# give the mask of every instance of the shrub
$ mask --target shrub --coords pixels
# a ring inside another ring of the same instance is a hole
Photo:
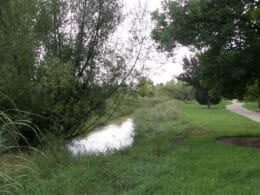
[[[178,114],[179,112],[178,108],[177,103],[176,101],[167,101],[169,102],[161,103],[159,104],[154,107],[148,107],[137,110],[134,115],[135,124],[136,130],[139,136],[148,136],[168,130],[173,127],[174,123],[178,118]]]

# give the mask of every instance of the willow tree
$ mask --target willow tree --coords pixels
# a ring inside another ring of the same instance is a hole
[[[127,69],[125,61],[114,49],[108,46],[108,42],[121,20],[121,3],[116,0],[40,0],[19,0],[15,1],[7,0],[0,4],[0,75],[0,92],[4,94],[0,103],[1,109],[10,109],[15,107],[25,111],[23,117],[28,117],[45,132],[49,132],[69,137],[78,134],[80,127],[84,126],[85,122],[97,118],[107,110],[106,103],[109,98],[116,97],[121,86],[125,86],[125,82],[132,69]],[[23,133],[30,138],[32,132]]]

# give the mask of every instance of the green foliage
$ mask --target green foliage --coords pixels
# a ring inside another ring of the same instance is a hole
[[[153,13],[153,19],[157,22],[157,26],[153,30],[152,36],[159,44],[161,49],[162,48],[170,52],[176,45],[177,42],[187,46],[194,46],[199,52],[199,65],[200,79],[211,86],[217,86],[219,92],[226,97],[233,98],[231,97],[242,98],[247,85],[260,78],[260,74],[258,66],[260,60],[258,52],[260,50],[259,37],[260,30],[258,14],[259,6],[259,1],[253,0],[243,1],[239,3],[235,0],[226,1],[218,0],[214,1],[198,0],[192,0],[188,1],[164,1],[163,12],[157,11]]]
[[[255,81],[253,84],[247,86],[246,91],[244,97],[245,100],[248,101],[253,101],[257,102],[258,106],[259,109],[260,107],[260,80]]]
[[[123,93],[122,87],[126,79],[130,74],[127,70],[123,59],[119,62],[115,58],[115,52],[110,47],[109,52],[106,43],[108,38],[114,31],[121,18],[121,5],[119,1],[98,1],[88,0],[80,1],[50,0],[39,0],[12,1],[8,0],[0,4],[0,93],[6,95],[0,97],[0,109],[5,111],[16,120],[25,118],[38,125],[44,133],[51,133],[66,137],[75,136],[85,121],[101,115],[106,111],[106,100],[115,96],[118,92]],[[33,132],[23,128],[19,130],[22,135],[28,138],[29,142],[34,140]],[[23,114],[15,114],[9,110],[17,108],[33,114],[29,115]],[[13,100],[14,104],[10,103],[9,99]]]
[[[187,84],[193,87],[195,91],[195,98],[200,104],[204,105],[208,105],[209,109],[211,104],[217,104],[221,101],[221,97],[219,91],[218,86],[214,86],[209,80],[205,79],[203,71],[202,72],[201,67],[198,63],[198,61],[195,57],[190,59],[184,57],[183,62],[183,68],[185,72],[180,75],[176,78],[182,81],[187,82]]]
[[[251,13],[251,19],[255,21],[255,24],[259,25],[260,23],[260,8],[259,7],[255,7],[255,9],[252,9],[250,15]]]
[[[155,107],[151,107],[143,108],[139,110],[136,111],[134,117],[135,125],[136,129],[138,129],[139,136],[144,136],[149,137],[157,135],[155,134],[160,134],[161,132],[166,131],[172,128],[176,125],[174,121],[178,120],[178,113],[177,102],[175,101],[168,101],[170,102],[166,102],[156,105]]]
[[[247,86],[246,92],[244,98],[246,101],[255,101],[258,96],[258,93],[257,82],[256,82],[252,85]]]
[[[194,89],[192,87],[188,86],[187,85],[186,83],[182,82],[181,83],[180,81],[176,83],[173,93],[174,95],[173,97],[178,100],[181,100],[190,101],[194,99]]]
[[[213,93],[209,95],[209,92],[204,90],[197,89],[195,93],[195,97],[199,104],[204,105],[209,105],[210,107],[210,104],[219,104],[222,98],[217,94],[213,94]]]
[[[34,65],[35,58],[36,48],[34,44],[34,35],[31,28],[34,24],[33,18],[35,14],[34,0],[26,0],[24,1],[7,1],[3,5],[1,1],[0,14],[1,21],[0,30],[0,92],[6,95],[14,101],[17,105],[21,105],[19,108],[23,110],[30,105],[30,97],[27,96],[31,87],[30,83],[32,79],[35,68],[35,63]],[[5,99],[0,102],[1,109],[5,109],[10,108],[7,100]]]
[[[152,96],[153,94],[153,83],[149,78],[145,77],[141,77],[138,82],[137,88],[136,89],[136,93],[142,97],[148,96]]]
[[[170,81],[163,85],[158,85],[155,90],[157,95],[164,94],[172,98],[179,100],[190,101],[194,99],[194,92],[193,88],[189,86],[184,82],[178,81],[180,82],[175,83],[174,81]]]

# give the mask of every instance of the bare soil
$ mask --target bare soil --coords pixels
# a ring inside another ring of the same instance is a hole
[[[224,137],[217,139],[217,141],[224,144],[228,144],[235,145],[243,147],[251,147],[255,148],[260,149],[260,136],[255,137],[253,136],[236,136],[232,137]]]

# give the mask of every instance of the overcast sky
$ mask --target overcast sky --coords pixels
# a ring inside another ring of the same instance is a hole
[[[153,80],[154,84],[163,83],[173,79],[175,75],[176,76],[183,72],[181,62],[182,64],[182,59],[183,57],[191,55],[191,53],[188,48],[180,46],[174,52],[173,58],[169,58],[164,54],[157,52],[155,48],[151,48],[150,43],[148,48],[145,49],[149,49],[150,55],[149,53],[150,58],[144,61],[145,66],[147,71],[144,73],[148,76]],[[132,9],[140,4],[140,3],[146,7],[149,11],[150,12],[156,10],[157,8],[160,9],[161,5],[161,0],[141,0],[139,3],[139,0],[123,0],[126,6],[125,10],[129,10]],[[147,14],[148,21],[149,24],[150,25],[142,30],[150,34],[151,31],[153,27],[152,21],[150,19],[150,13]],[[128,30],[127,30],[123,28],[128,28],[125,26],[131,26],[130,25],[122,25],[121,34],[122,30],[126,30],[125,32],[127,35]],[[149,40],[150,42],[153,40]]]

